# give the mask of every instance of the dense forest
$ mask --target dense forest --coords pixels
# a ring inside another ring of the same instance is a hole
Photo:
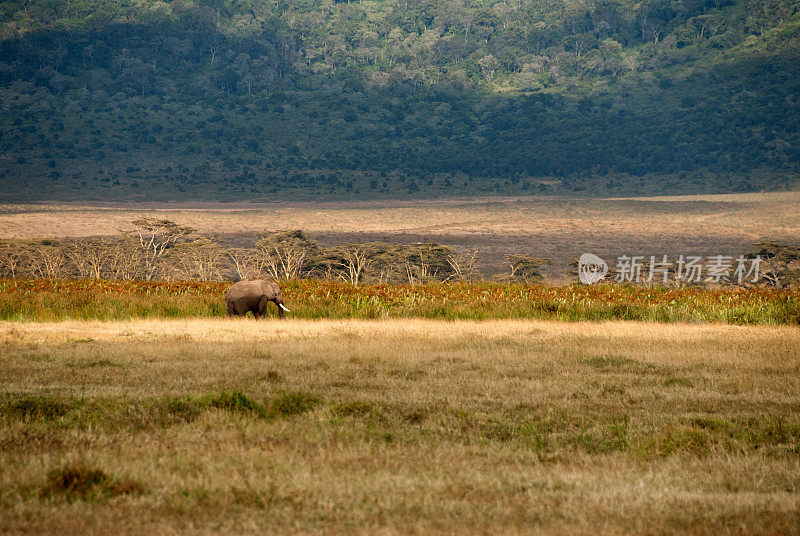
[[[269,0],[176,0],[169,2],[142,0],[6,0],[0,6],[0,200],[330,199],[494,193],[621,194],[754,191],[796,188],[800,174],[800,2],[791,0]]]

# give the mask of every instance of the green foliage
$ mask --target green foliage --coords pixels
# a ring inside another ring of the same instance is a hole
[[[305,199],[485,193],[631,193],[737,191],[789,188],[796,184],[800,155],[797,65],[800,11],[795,0],[738,0],[558,2],[444,2],[400,0],[326,3],[286,0],[270,3],[236,2],[122,2],[117,0],[58,2],[2,2],[0,10],[0,146],[8,158],[0,160],[0,200],[87,199]]]
[[[773,457],[798,456],[800,441],[800,423],[795,415],[754,415],[738,418],[721,418],[712,414],[699,414],[690,418],[674,415],[658,418],[642,416],[633,417],[624,413],[607,415],[597,408],[579,412],[542,413],[525,406],[486,413],[466,411],[446,405],[408,406],[400,403],[368,401],[360,399],[329,400],[313,393],[298,391],[280,391],[260,402],[240,391],[223,391],[203,395],[132,399],[63,397],[56,402],[67,409],[63,420],[56,421],[17,411],[7,404],[0,407],[0,422],[13,428],[19,423],[39,429],[41,433],[62,436],[65,430],[75,429],[96,431],[166,429],[195,421],[202,413],[213,408],[244,417],[272,422],[279,419],[299,418],[317,408],[324,409],[312,418],[327,414],[338,430],[346,422],[348,426],[362,426],[367,440],[378,439],[389,442],[397,438],[417,440],[422,429],[426,436],[467,444],[486,441],[523,446],[535,452],[541,461],[546,461],[553,452],[565,449],[590,454],[623,452],[635,458],[648,459],[676,456],[706,458],[714,451],[735,453],[756,452]],[[91,464],[77,462],[49,470],[41,492],[42,497],[64,496],[67,500],[93,501],[124,494],[142,494],[145,490],[138,481],[115,478]],[[638,381],[661,378],[662,372],[654,368],[640,368],[628,372]],[[612,379],[617,371],[603,367],[594,374]],[[42,400],[37,394],[20,394],[18,400]]]
[[[0,422],[19,422],[51,426],[58,429],[103,427],[113,429],[151,430],[195,422],[205,411],[214,409],[253,418],[271,420],[288,418],[311,411],[323,402],[322,398],[312,393],[300,391],[279,391],[272,397],[260,401],[238,390],[226,391],[200,396],[169,396],[137,400],[85,399],[73,397],[58,397],[34,394],[2,394],[0,401]]]
[[[267,414],[264,405],[254,400],[238,391],[226,391],[212,396],[207,399],[208,406],[215,408],[224,410],[235,413],[252,414],[263,418]]]
[[[283,392],[270,402],[270,414],[275,417],[288,417],[301,414],[309,411],[321,403],[321,399],[317,396],[309,393],[299,392]]]
[[[192,422],[198,418],[204,408],[204,403],[191,397],[164,397],[160,399],[157,399],[146,405],[148,409],[145,413],[152,417],[151,422],[160,426],[167,426],[177,424]]]
[[[238,391],[225,391],[215,395],[207,397],[205,401],[207,406],[232,412],[255,416],[259,418],[285,418],[304,413],[316,407],[321,401],[317,395],[301,392],[280,392],[271,400],[261,403]]]
[[[25,395],[21,396],[8,396],[3,402],[3,406],[2,412],[13,417],[27,421],[35,421],[39,420],[48,421],[53,421],[68,414],[73,408],[73,406],[58,398],[44,395]]]

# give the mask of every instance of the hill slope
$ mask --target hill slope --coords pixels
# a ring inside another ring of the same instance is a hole
[[[175,2],[6,1],[0,5],[0,200],[326,198],[543,192],[595,194],[743,191],[793,188],[800,171],[800,78],[800,3],[787,0],[601,0],[593,3],[532,0],[447,2],[424,0],[338,2],[308,0]]]

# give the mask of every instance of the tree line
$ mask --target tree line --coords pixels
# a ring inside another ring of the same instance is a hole
[[[263,232],[251,247],[232,247],[169,220],[144,218],[133,221],[134,230],[118,236],[48,240],[0,240],[0,277],[13,278],[59,279],[66,278],[151,281],[156,280],[232,281],[258,279],[286,280],[310,278],[344,281],[354,285],[369,283],[394,283],[417,284],[435,282],[483,280],[488,277],[476,268],[479,254],[478,250],[459,250],[437,243],[394,244],[375,242],[322,246],[299,230]],[[760,258],[760,277],[757,285],[780,288],[800,286],[800,246],[770,241],[760,241],[746,255]],[[508,254],[503,259],[504,272],[488,276],[496,280],[542,283],[543,272],[553,264],[549,259],[520,254]],[[657,277],[653,283],[673,286],[704,285],[706,281],[687,281],[675,277],[675,266],[671,265],[663,282]],[[578,259],[573,259],[567,267],[575,282],[578,278]],[[646,276],[650,269],[649,259],[642,259],[639,269]],[[614,267],[610,267],[607,281],[612,282],[617,274]],[[751,281],[742,281],[743,286],[753,286]],[[728,277],[722,284],[736,283]]]
[[[482,278],[476,269],[477,251],[458,251],[438,243],[394,244],[375,242],[323,247],[299,230],[264,233],[251,248],[226,246],[211,238],[199,235],[192,229],[168,220],[140,219],[133,222],[135,230],[119,236],[54,240],[0,241],[0,276],[15,278],[25,277],[47,279],[72,278],[134,280],[188,280],[209,281],[224,280],[321,278],[352,283],[425,283],[435,281],[462,281]],[[539,269],[550,261],[519,255],[508,256],[511,268],[510,279],[541,281]]]

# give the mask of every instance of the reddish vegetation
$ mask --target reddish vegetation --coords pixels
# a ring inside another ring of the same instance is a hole
[[[718,289],[692,288],[676,289],[610,285],[586,286],[579,285],[553,286],[518,283],[495,283],[481,282],[410,285],[369,285],[355,286],[340,282],[309,279],[282,282],[285,297],[294,317],[311,318],[331,317],[348,318],[410,317],[482,319],[489,318],[549,318],[565,320],[593,320],[616,319],[659,321],[710,321],[714,322],[800,324],[800,290],[756,288],[724,288]],[[0,318],[22,320],[30,319],[47,320],[66,318],[103,318],[213,316],[224,316],[222,297],[230,282],[168,282],[57,280],[2,280],[0,284]]]

